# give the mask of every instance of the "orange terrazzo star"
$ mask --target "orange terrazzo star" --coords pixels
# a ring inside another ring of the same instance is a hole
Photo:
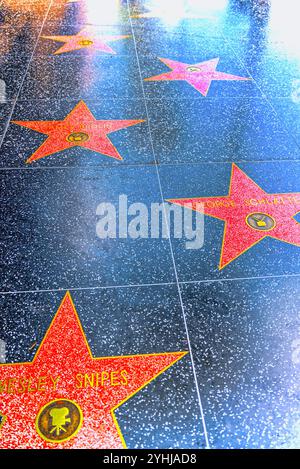
[[[65,43],[58,50],[54,52],[54,55],[65,53],[77,50],[85,49],[94,50],[111,54],[117,54],[107,43],[129,38],[131,35],[104,35],[100,36],[95,34],[89,29],[85,28],[75,35],[42,36],[42,38]]]
[[[0,428],[0,448],[53,448],[120,448],[127,447],[113,411],[184,356],[187,352],[162,353],[158,354],[95,358],[92,355],[70,295],[68,292],[62,302],[32,362],[26,363],[0,364],[0,410],[2,417]]]
[[[207,215],[224,221],[225,223],[219,269],[223,268],[257,243],[266,237],[270,237],[293,245],[300,246],[300,224],[293,218],[300,210],[300,193],[268,194],[262,189],[239,168],[233,163],[228,196],[200,197],[177,199],[171,199],[167,201],[196,210]]]
[[[14,123],[28,128],[35,131],[48,135],[48,137],[44,142],[31,156],[25,163],[30,163],[63,150],[77,146],[83,147],[88,149],[119,160],[123,159],[108,137],[108,134],[124,128],[144,122],[144,120],[96,120],[84,102],[80,101],[64,120],[60,121],[11,121]]]

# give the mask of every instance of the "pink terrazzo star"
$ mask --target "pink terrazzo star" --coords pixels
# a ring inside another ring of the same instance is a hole
[[[207,96],[212,80],[249,80],[252,78],[238,76],[216,71],[216,69],[220,58],[217,58],[194,64],[187,64],[182,62],[161,58],[159,59],[168,66],[172,71],[144,79],[147,81],[162,81],[185,80],[204,96]]]
[[[64,45],[54,52],[54,55],[70,52],[75,50],[86,49],[95,50],[106,53],[115,54],[117,53],[106,43],[128,38],[129,38],[129,35],[118,35],[114,36],[110,35],[105,35],[101,36],[97,35],[89,28],[85,28],[75,35],[51,36],[42,36],[43,39],[47,39],[59,42],[64,42]]]

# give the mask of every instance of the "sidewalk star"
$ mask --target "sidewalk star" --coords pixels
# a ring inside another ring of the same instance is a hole
[[[144,122],[144,120],[96,120],[91,112],[83,101],[80,101],[64,120],[58,121],[12,121],[13,123],[47,135],[49,136],[44,142],[31,156],[26,162],[30,163],[63,150],[77,146],[80,146],[116,159],[122,160],[122,158],[110,140],[107,135],[118,130]]]
[[[266,237],[270,237],[288,243],[300,246],[300,224],[293,218],[300,210],[300,193],[289,193],[269,194],[262,189],[234,163],[232,169],[228,196],[197,197],[174,199],[168,199],[169,202],[190,208],[225,222],[219,268],[223,268],[257,243]]]
[[[101,36],[97,35],[89,29],[85,28],[75,35],[42,36],[43,39],[47,39],[59,42],[64,42],[64,45],[54,52],[54,56],[55,55],[82,49],[91,49],[103,52],[113,54],[117,53],[106,43],[128,38],[131,36],[129,35],[103,35]]]
[[[36,449],[41,448],[106,448],[113,449],[127,447],[114,413],[117,408],[183,357],[188,352],[175,352],[113,357],[93,357],[70,295],[67,292],[32,362],[22,363],[0,364],[0,410],[2,418],[0,425],[0,448]]]
[[[220,58],[217,58],[194,64],[188,64],[181,62],[163,58],[158,58],[173,71],[164,73],[144,79],[146,81],[166,81],[181,80],[186,81],[204,96],[206,97],[213,80],[234,80],[243,81],[252,80],[248,77],[242,77],[221,72],[216,71],[216,69]]]

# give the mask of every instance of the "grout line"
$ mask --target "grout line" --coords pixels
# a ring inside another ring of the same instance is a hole
[[[134,163],[128,164],[124,163],[118,164],[104,164],[84,166],[40,166],[34,167],[30,166],[26,167],[6,167],[0,168],[0,172],[3,171],[9,171],[13,170],[20,171],[25,171],[48,170],[79,170],[84,171],[89,170],[94,170],[98,168],[103,170],[108,169],[112,169],[112,170],[116,169],[136,167],[151,167],[155,166],[153,162],[146,162],[144,163]]]
[[[100,97],[94,100],[90,97],[86,96],[87,97],[79,98],[75,99],[75,98],[68,95],[63,97],[53,98],[45,96],[46,97],[35,97],[29,101],[32,103],[41,103],[46,104],[54,102],[55,103],[72,103],[76,104],[81,100],[92,103],[96,107],[102,105],[103,101],[111,102],[112,101],[135,101],[133,102],[139,101],[144,102],[144,98],[140,97],[120,96],[116,95],[108,96],[100,98]],[[28,102],[28,98],[20,99],[18,101],[19,103]],[[14,101],[14,99],[7,99],[6,105]],[[285,98],[280,98],[283,99]]]
[[[279,163],[300,164],[300,158],[298,159],[276,159],[270,160],[266,159],[260,160],[242,160],[210,161],[192,161],[182,162],[178,161],[164,163],[160,161],[154,163],[153,161],[141,163],[102,164],[85,166],[41,166],[31,167],[33,166],[23,167],[12,166],[10,167],[0,167],[0,173],[3,171],[24,171],[47,170],[94,170],[98,168],[106,170],[111,169],[141,168],[145,167],[150,168],[156,165],[163,167],[193,166],[198,165],[231,165],[233,161],[236,164],[263,164],[268,163],[275,164]]]
[[[190,101],[197,102],[204,104],[211,101],[226,101],[236,100],[251,101],[255,100],[260,101],[266,101],[268,97],[258,96],[243,96],[239,95],[229,96],[208,96],[204,98],[200,96],[183,96],[175,95],[170,98],[159,96],[154,96],[149,94],[145,98],[140,96],[133,97],[129,96],[109,95],[105,97],[94,100],[87,96],[79,99],[89,102],[96,106],[100,106],[103,101],[125,101],[144,102],[144,100],[154,102],[166,101],[167,100],[171,102],[186,102]],[[46,104],[48,102],[54,102],[77,103],[79,100],[69,95],[56,98],[46,97],[36,97],[32,98],[31,103],[38,102],[42,102]],[[273,99],[282,100],[289,100],[289,97],[285,96],[277,96]],[[28,98],[20,98],[17,102],[23,103],[28,102]],[[13,103],[15,98],[9,98],[5,104]]]
[[[205,283],[226,282],[231,282],[229,281],[236,282],[240,281],[257,280],[271,279],[292,278],[300,278],[300,273],[296,274],[292,274],[264,275],[253,277],[237,277],[207,279],[199,280],[181,281],[178,283],[183,284],[192,284]]]
[[[72,291],[98,290],[107,289],[118,289],[123,288],[121,289],[132,288],[140,288],[158,286],[169,286],[176,285],[176,282],[163,282],[159,283],[138,284],[116,285],[109,285],[107,286],[103,285],[95,287],[96,286],[78,287],[64,287],[49,289],[24,290],[8,291],[0,291],[0,295],[16,294],[37,293],[50,293]]]
[[[43,29],[49,12],[53,2],[53,0],[50,0],[48,7],[43,20],[36,40],[35,45],[28,61],[28,63],[22,79],[17,93],[14,99],[9,101],[13,103],[12,104],[11,110],[1,138],[0,141],[0,150],[1,148],[4,140],[8,129],[10,125],[13,114],[21,91],[30,67],[32,60],[34,56],[37,45],[40,39],[41,35]]]
[[[197,377],[195,367],[192,348],[187,323],[179,282],[176,266],[171,240],[169,234],[169,239],[170,251],[172,259],[176,280],[178,291],[179,298],[181,306],[183,318],[191,361],[195,383],[197,393],[204,436],[206,444],[206,448],[210,448],[207,430],[205,420],[202,402],[200,394],[199,386]],[[149,115],[146,97],[143,82],[139,59],[136,44],[135,33],[133,28],[132,21],[130,15],[130,11],[129,0],[126,0],[128,12],[130,20],[132,35],[133,40],[136,54],[137,61],[141,82],[143,95],[144,95],[146,111],[147,118],[147,122],[149,129],[150,141],[154,159],[156,161],[155,153],[152,138],[150,126]],[[164,201],[162,188],[160,178],[158,167],[158,164],[155,165],[157,174],[161,197],[162,201]],[[164,205],[164,213],[165,221],[167,222],[167,219]],[[168,230],[169,232],[169,227],[167,223]]]
[[[173,286],[177,285],[177,281],[172,282],[151,283],[133,284],[109,285],[78,287],[65,287],[45,289],[0,291],[0,295],[30,294],[41,293],[54,293],[70,291],[84,291],[93,290],[116,289],[141,288],[167,286]],[[253,277],[240,277],[218,278],[195,280],[186,280],[178,281],[179,285],[215,283],[220,282],[231,282],[250,281],[272,279],[300,278],[300,273],[298,274],[264,275]]]

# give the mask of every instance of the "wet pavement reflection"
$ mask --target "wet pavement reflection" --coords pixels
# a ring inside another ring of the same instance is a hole
[[[0,5],[0,159],[1,196],[0,448],[300,448],[300,391],[299,382],[300,352],[299,278],[300,272],[300,93],[299,6],[292,0],[112,0],[1,0]],[[178,228],[178,213],[183,214]],[[169,226],[163,223],[163,211]]]

